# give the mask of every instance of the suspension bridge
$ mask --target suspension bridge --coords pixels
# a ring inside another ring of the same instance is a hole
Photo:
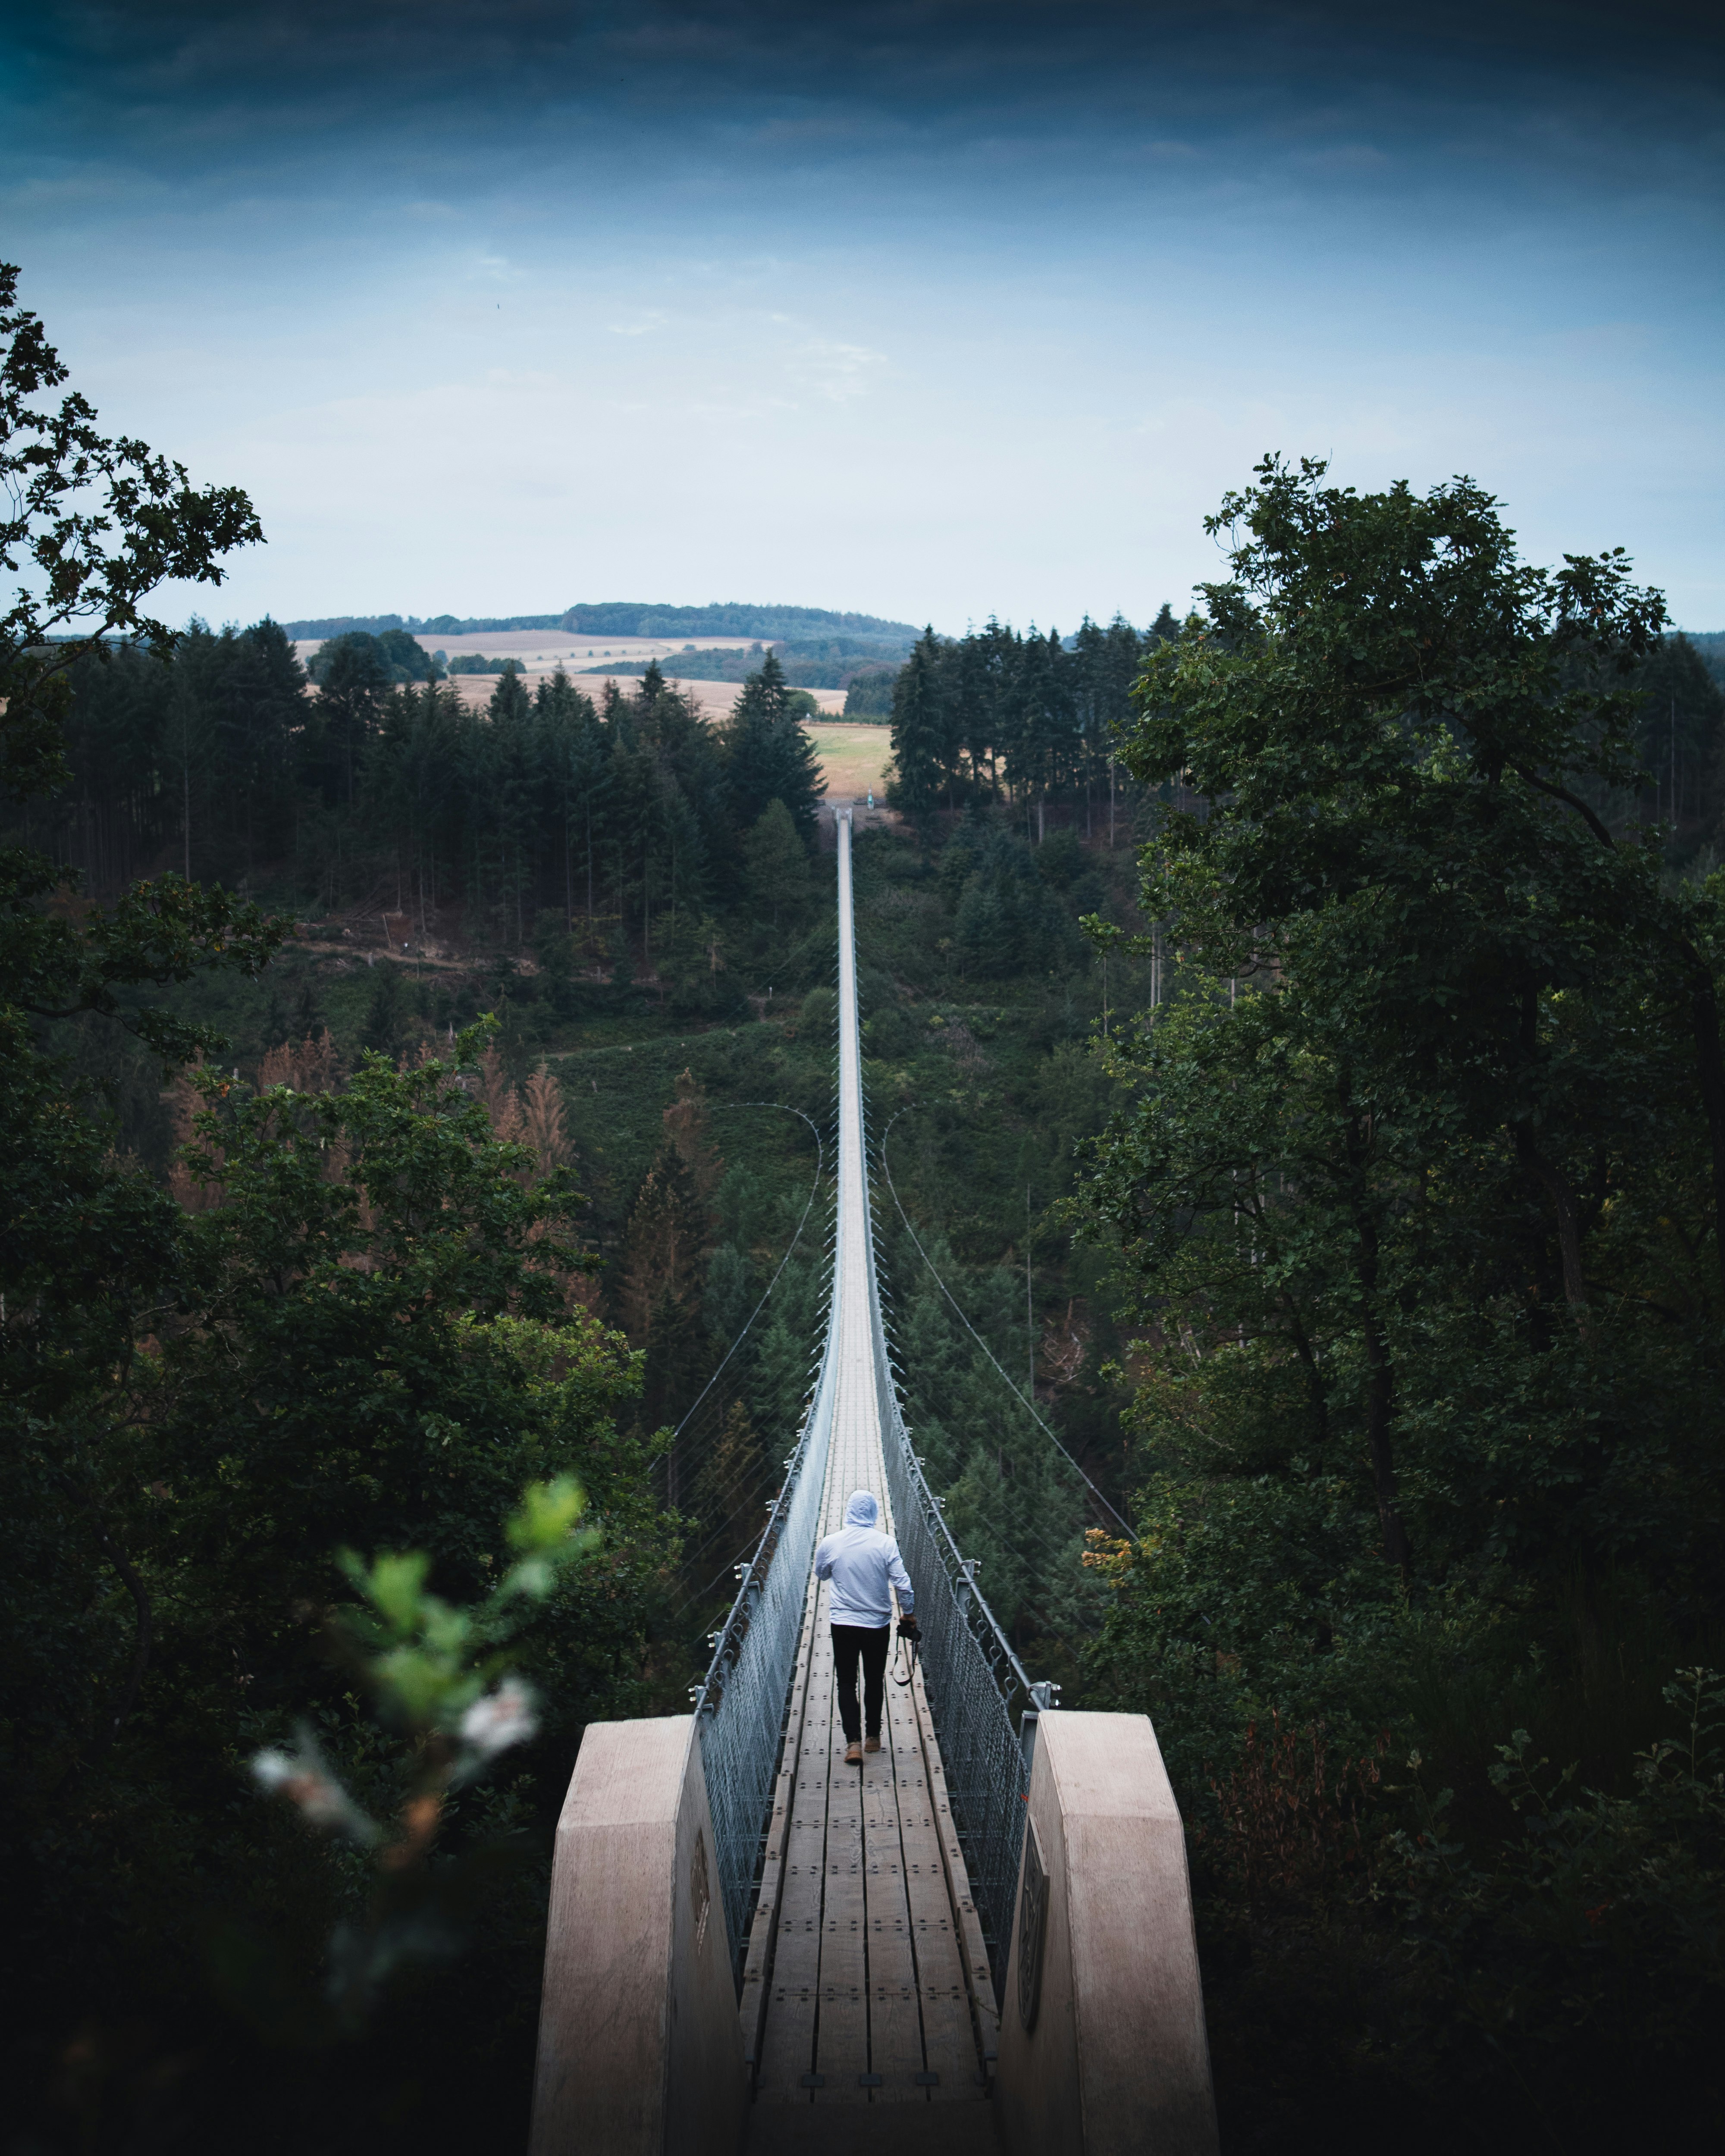
[[[838,1145],[831,1281],[817,1380],[764,1535],[747,1564],[691,1716],[588,1727],[557,1831],[536,2078],[531,2156],[836,2156],[877,2144],[899,2156],[1214,2156],[1216,2135],[1182,1827],[1148,1719],[1059,1710],[1053,1686],[1029,1678],[947,1529],[905,1426],[884,1313],[873,1220],[857,998],[850,816],[838,822]],[[845,1766],[824,1587],[813,1576],[813,1553],[857,1487],[875,1491],[916,1590],[922,1657],[900,1657],[877,1752]]]

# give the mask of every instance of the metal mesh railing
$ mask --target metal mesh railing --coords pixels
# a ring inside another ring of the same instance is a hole
[[[1050,1688],[1032,1686],[954,1543],[911,1447],[886,1349],[867,1173],[852,1178],[840,1158],[834,1236],[842,1240],[853,1188],[862,1205],[873,1363],[886,1480],[898,1543],[916,1588],[925,1680],[973,1898],[983,1920],[997,1993],[1003,1980],[1017,1881],[1029,1774],[1019,1727],[1046,1702]],[[730,1948],[739,1983],[747,1950],[747,1928],[761,1867],[821,1507],[837,1389],[837,1342],[829,1287],[826,1337],[818,1384],[765,1534],[748,1566],[695,1702]],[[840,964],[854,963],[854,944],[841,918]],[[866,1102],[860,1127],[848,1134],[866,1157]]]
[[[973,1902],[981,1915],[997,1992],[1004,1980],[1029,1784],[1029,1762],[1016,1726],[1026,1710],[1034,1717],[1040,1702],[952,1538],[911,1444],[886,1348],[871,1224],[869,1263],[870,1310],[884,1457],[897,1542],[916,1589],[923,1673]]]
[[[733,1974],[739,1983],[747,1947],[747,1928],[762,1856],[819,1516],[833,1416],[836,1373],[834,1335],[829,1327],[819,1380],[765,1532],[742,1573],[739,1592],[716,1640],[711,1662],[694,1699]]]

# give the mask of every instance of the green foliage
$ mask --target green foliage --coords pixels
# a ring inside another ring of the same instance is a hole
[[[374,969],[375,983],[360,1043],[365,1049],[386,1055],[393,1054],[399,1043],[404,1014],[399,973],[393,963],[384,959]]]
[[[1459,2003],[1463,2020],[1493,2045],[1532,2051],[1550,2108],[1567,2108],[1553,2082],[1579,2074],[1584,2087],[1633,2082],[1655,2072],[1683,2082],[1710,2044],[1725,1992],[1725,1689],[1716,1672],[1693,1666],[1666,1683],[1663,1697],[1681,1718],[1680,1736],[1663,1735],[1636,1756],[1631,1787],[1620,1794],[1577,1787],[1577,1769],[1530,1757],[1532,1740],[1524,1728],[1498,1746],[1489,1781],[1516,1822],[1481,1868],[1450,1823],[1450,1790],[1427,1799],[1418,1779],[1424,1762],[1413,1757],[1419,1825],[1389,1836],[1384,1865],[1414,1943],[1465,1975]]]
[[[819,798],[824,791],[813,745],[802,723],[813,702],[806,696],[794,702],[776,654],[768,651],[758,673],[751,675],[737,703],[726,734],[726,775],[736,814],[746,825],[754,826],[772,802],[783,805],[806,846],[812,839]]]
[[[880,669],[856,674],[847,685],[843,716],[848,719],[888,720],[891,716],[896,675],[891,670]]]
[[[307,663],[307,673],[320,688],[359,679],[376,685],[436,680],[444,670],[416,639],[402,629],[389,629],[375,634],[362,631],[349,631],[322,644]],[[449,671],[480,670],[457,661]]]
[[[582,1722],[644,1702],[648,1594],[670,1551],[640,1449],[615,1426],[639,1378],[626,1344],[583,1312],[571,1179],[495,1133],[485,1108],[445,1065],[401,1072],[372,1057],[342,1086],[331,1043],[300,1040],[293,1086],[245,1084],[213,1019],[286,942],[289,927],[184,875],[134,883],[110,821],[103,901],[92,906],[44,851],[19,844],[0,861],[0,1138],[8,1162],[0,1264],[0,1554],[8,1644],[0,1697],[12,1947],[30,1980],[7,2024],[10,2114],[33,2146],[141,2146],[157,2137],[165,2089],[181,2142],[367,2147],[413,2118],[496,2107],[467,2093],[474,2048],[529,2047],[545,1846]],[[326,685],[308,714],[290,648],[275,627],[174,639],[141,609],[162,577],[218,581],[219,548],[256,535],[243,495],[198,492],[137,443],[104,443],[80,398],[45,414],[32,399],[64,377],[33,318],[5,311],[6,454],[18,464],[9,558],[46,571],[14,609],[0,661],[13,800],[57,783],[66,682],[76,682],[80,759],[141,737],[151,753],[116,778],[115,798],[173,803],[167,833],[189,859],[217,798],[193,785],[195,757],[235,777],[225,844],[265,827],[302,751],[338,794],[359,789],[376,685]],[[341,1819],[403,1814],[411,1849],[427,1775],[445,1774],[437,1862],[390,1866],[383,1922],[356,1852],[316,1842],[244,1794],[244,1757],[287,1723],[305,1728],[284,1784],[326,1763]],[[173,1063],[208,1058],[173,1097],[202,1104],[167,1189],[113,1146],[128,1131],[118,1079],[157,1091]],[[470,1994],[459,1971],[403,2020],[387,2000],[361,2046],[329,2046],[413,1940],[418,1961],[466,1941],[480,1977]],[[329,1609],[332,1545],[418,1553],[367,1568],[365,1588],[387,1634],[361,1655]],[[540,1689],[543,1722],[503,1789],[480,1789],[469,1765],[511,1725],[511,1681]],[[357,1699],[369,1679],[409,1726],[408,1747],[382,1740]],[[562,1562],[578,1476],[596,1538],[578,1571]],[[505,1646],[522,1674],[468,1699]],[[497,1518],[536,1484],[502,1562]],[[146,648],[97,650],[117,630]]]
[[[183,467],[156,454],[136,439],[100,435],[93,407],[74,389],[54,405],[44,402],[69,377],[36,315],[17,305],[18,268],[0,263],[0,469],[8,504],[0,521],[0,569],[26,573],[0,624],[0,788],[16,799],[47,792],[65,773],[59,734],[68,669],[109,636],[136,638],[162,655],[173,649],[174,633],[141,610],[151,593],[165,581],[220,583],[220,558],[237,547],[259,542],[263,534],[249,498],[237,488],[193,489]]]
[[[757,916],[776,939],[782,932],[793,932],[805,922],[813,907],[814,886],[808,851],[788,806],[775,797],[746,834],[742,844],[746,892]]]
[[[1049,876],[1040,873],[1037,855],[1015,833],[973,819],[958,829],[941,855],[942,887],[955,898],[954,943],[966,976],[983,980],[1011,978],[1033,970],[1066,972],[1083,962],[1084,947],[1070,913],[1049,886],[1061,881],[1068,855],[1058,851]]]
[[[1043,836],[1050,803],[1082,804],[1088,838],[1099,807],[1112,821],[1117,791],[1114,758],[1117,732],[1129,717],[1129,696],[1144,651],[1159,634],[1154,628],[1145,638],[1118,618],[1105,629],[1086,619],[1069,643],[1055,633],[1019,634],[996,620],[954,643],[926,630],[892,686],[894,763],[889,799],[913,815],[924,816],[936,807],[998,803],[1009,791],[1016,799],[1028,835]]]
[[[494,1137],[485,1108],[438,1064],[399,1073],[372,1057],[337,1091],[252,1091],[207,1070],[187,1178],[204,1209],[159,1224],[157,1328],[121,1361],[67,1373],[52,1410],[21,1426],[8,1470],[6,1553],[23,1616],[8,1675],[9,1804],[39,1851],[15,1919],[41,1974],[44,2019],[123,2014],[128,1997],[166,1993],[196,2022],[208,1951],[218,1996],[274,2045],[316,2044],[368,2025],[388,1973],[417,1964],[428,1924],[443,1959],[475,1933],[465,1881],[490,1873],[490,1841],[507,1825],[546,1831],[583,1722],[638,1702],[646,1592],[665,1553],[639,1445],[618,1436],[614,1416],[639,1382],[625,1344],[569,1305],[571,1192],[566,1173],[526,1178],[532,1155]],[[415,1884],[403,1858],[371,1887],[338,1857],[288,1853],[223,1799],[239,1742],[287,1719],[304,1727],[276,1780],[321,1792],[328,1824],[369,1845],[380,1811],[446,1830],[467,1869]],[[507,1635],[547,1704],[506,1806],[449,1810],[483,1743],[474,1712]],[[328,1614],[330,1550],[336,1543],[413,1552],[351,1572],[382,1627],[366,1639]],[[356,1675],[412,1739],[404,1753],[378,1748],[354,1718]],[[567,1568],[578,1476],[593,1502],[583,1568]],[[532,1896],[509,1904],[511,1951],[532,1959]],[[121,1822],[151,1820],[151,1856],[121,1858]],[[495,1520],[525,1484],[531,1488],[498,1555]],[[290,1890],[300,1913],[285,1934],[270,1913]],[[73,1969],[54,1943],[69,1934],[84,1941]]]
[[[886,795],[892,805],[916,815],[926,814],[937,802],[944,788],[950,798],[958,744],[937,684],[941,647],[931,627],[925,630],[895,683],[892,694],[892,769]]]
[[[1271,460],[1220,511],[1234,577],[1149,654],[1124,759],[1156,808],[1139,903],[1176,960],[1158,1004],[1111,1034],[1110,1068],[1132,1096],[1096,1151],[1089,1199],[1137,1286],[1137,1535],[1092,1553],[1116,1593],[1091,1676],[1098,1703],[1150,1708],[1204,1857],[1214,2026],[1283,2026],[1286,2066],[1221,2047],[1225,2098],[1267,2137],[1273,2092],[1301,2051],[1331,2116],[1447,2084],[1440,2133],[1501,2103],[1577,2147],[1607,2141],[1641,2105],[1676,2121],[1701,2101],[1693,2077],[1657,2082],[1656,2030],[1684,2030],[1701,1971],[1665,1902],[1645,1919],[1632,2012],[1606,1969],[1615,1952],[1558,1877],[1607,1902],[1654,1850],[1703,1907],[1717,1902],[1716,1824],[1691,1789],[1673,1804],[1634,1779],[1658,1671],[1704,1646],[1722,1617],[1712,1551],[1725,1500],[1718,1410],[1725,1117],[1716,985],[1725,886],[1666,879],[1663,835],[1636,822],[1644,690],[1663,611],[1615,553],[1546,573],[1520,562],[1491,501],[1470,482],[1361,496]],[[1447,1823],[1385,1769],[1354,1782],[1341,1813],[1370,1891],[1316,1874],[1272,1910],[1226,1852],[1250,1777],[1279,1774],[1254,1731],[1274,1722],[1356,1761],[1418,1750],[1455,1791]],[[1537,1825],[1505,1815],[1506,1776],[1486,1772],[1512,1718],[1561,1732],[1603,1794],[1577,1809],[1542,1782]],[[1580,2030],[1621,2011],[1637,2036],[1592,2046]],[[1411,1933],[1389,1929],[1396,1894],[1425,1898]],[[1319,1999],[1332,2025],[1311,2057]]]
[[[364,1919],[339,1922],[331,1939],[321,1997],[296,2002],[294,2033],[326,2042],[362,2032],[390,1979],[416,1964],[459,1952],[467,1871],[486,1869],[484,1850],[443,1865],[432,1879],[423,1876],[455,1794],[485,1776],[498,1756],[536,1734],[537,1702],[531,1685],[509,1674],[511,1642],[524,1623],[520,1604],[546,1601],[563,1572],[596,1547],[598,1533],[573,1532],[586,1502],[578,1483],[568,1476],[528,1486],[504,1534],[520,1556],[482,1603],[458,1607],[427,1590],[428,1553],[379,1554],[368,1565],[349,1551],[340,1566],[362,1599],[360,1608],[336,1613],[332,1625],[373,1696],[379,1720],[401,1736],[399,1834],[393,1838],[342,1786],[308,1723],[300,1724],[292,1751],[266,1747],[250,1761],[256,1781],[295,1804],[308,1825],[377,1855],[376,1880]]]

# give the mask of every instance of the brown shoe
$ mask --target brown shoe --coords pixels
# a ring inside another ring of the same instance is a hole
[[[845,1763],[848,1765],[860,1765],[862,1759],[862,1744],[859,1742],[854,1742],[849,1744],[845,1757]]]
[[[871,1735],[865,1739],[863,1748],[865,1753],[879,1753],[881,1748],[880,1739],[878,1735]]]

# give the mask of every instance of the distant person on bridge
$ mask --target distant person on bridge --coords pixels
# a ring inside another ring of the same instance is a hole
[[[823,1539],[815,1553],[816,1578],[832,1581],[829,1610],[840,1719],[847,1742],[846,1764],[861,1764],[864,1751],[880,1751],[886,1670],[891,1635],[891,1589],[897,1589],[901,1635],[915,1639],[914,1593],[896,1542],[879,1529],[880,1507],[873,1493],[859,1490],[849,1497],[844,1529]],[[867,1741],[856,1692],[859,1660],[863,1671]]]

